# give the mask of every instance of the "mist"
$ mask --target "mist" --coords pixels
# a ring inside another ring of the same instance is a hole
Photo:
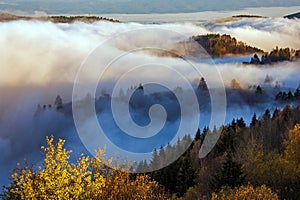
[[[110,120],[112,116],[109,110],[110,102],[107,96],[118,97],[113,95],[113,88],[119,79],[126,75],[123,83],[117,90],[117,95],[121,89],[126,93],[130,87],[145,83],[144,94],[148,104],[138,104],[139,100],[134,101],[138,106],[131,109],[132,118],[137,124],[146,125],[150,122],[147,108],[156,103],[163,104],[171,114],[167,116],[162,133],[149,144],[157,148],[168,143],[172,137],[164,137],[169,132],[174,132],[180,121],[180,112],[174,96],[169,96],[178,86],[185,92],[197,89],[201,77],[205,77],[210,89],[219,89],[221,79],[223,87],[229,88],[232,80],[236,79],[244,89],[252,85],[263,85],[266,74],[272,77],[272,88],[276,81],[280,82],[283,90],[293,90],[298,87],[300,74],[299,61],[278,63],[268,66],[243,65],[241,61],[249,61],[251,55],[240,58],[223,58],[207,61],[207,59],[182,59],[173,57],[159,56],[145,51],[145,47],[159,47],[164,50],[170,50],[173,43],[188,40],[191,36],[215,32],[230,34],[240,40],[267,51],[276,46],[300,49],[300,29],[299,20],[265,18],[263,19],[246,19],[225,23],[203,23],[199,24],[185,23],[151,24],[101,22],[90,24],[81,23],[67,24],[54,24],[49,22],[27,21],[19,21],[0,23],[0,64],[1,68],[0,79],[0,149],[2,153],[0,157],[0,174],[3,178],[0,183],[7,184],[9,173],[14,167],[26,157],[28,162],[40,163],[42,158],[40,146],[45,144],[45,136],[53,134],[57,138],[67,139],[67,147],[74,150],[74,158],[82,152],[89,153],[82,143],[77,133],[72,116],[72,99],[74,83],[83,84],[94,84],[99,81],[100,73],[115,56],[125,54],[110,66],[108,70],[103,74],[101,81],[97,86],[95,95],[92,91],[84,91],[84,96],[90,92],[98,105],[97,116],[106,129],[111,131],[113,139],[118,143],[127,144],[118,136],[119,130],[115,123]],[[269,95],[270,101],[255,105],[251,105],[240,98],[239,93],[233,91],[227,97],[227,109],[225,123],[231,122],[232,118],[243,117],[248,124],[254,112],[261,114],[266,109],[278,106],[273,97],[276,91]],[[82,75],[82,82],[78,81],[78,72],[92,54],[99,51],[96,66]],[[210,119],[210,104],[203,104],[200,108],[202,122],[198,123],[200,128],[208,126]],[[155,87],[147,87],[146,83],[162,81],[171,88],[159,90]],[[54,106],[54,102],[57,95],[62,97],[65,108],[61,111],[57,111]],[[128,150],[134,150],[138,152],[143,150],[143,145],[134,146],[135,142],[127,143]],[[191,85],[185,87],[184,80],[167,70],[172,70],[184,75]],[[142,66],[141,70],[130,74],[125,73],[137,66]],[[38,104],[45,107],[37,116]],[[139,49],[130,53],[126,52],[132,49]],[[195,74],[195,66],[200,73]],[[166,69],[162,66],[172,66]],[[248,93],[254,94],[255,90]],[[187,133],[193,135],[193,131]],[[218,73],[217,77],[214,72]]]
[[[299,49],[300,43],[300,26],[299,19],[292,20],[284,18],[259,18],[255,19],[233,20],[231,22],[223,23],[213,23],[208,25],[207,27],[210,31],[225,34],[223,33],[229,34],[237,39],[245,42],[250,45],[263,49],[265,51],[269,51],[276,47],[274,46],[283,47],[288,47],[296,49]]]

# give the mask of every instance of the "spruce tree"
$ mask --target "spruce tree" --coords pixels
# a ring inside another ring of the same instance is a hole
[[[222,164],[222,168],[215,174],[211,182],[210,183],[210,188],[214,191],[219,191],[223,186],[227,186],[231,188],[234,188],[243,184],[244,181],[246,176],[244,174],[242,170],[242,164],[234,160],[233,159],[231,154],[229,151],[226,156],[225,160]]]

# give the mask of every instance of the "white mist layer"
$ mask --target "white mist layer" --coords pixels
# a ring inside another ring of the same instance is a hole
[[[208,27],[213,32],[217,32],[223,34],[225,33],[237,38],[238,40],[243,41],[250,45],[263,49],[265,51],[269,51],[276,47],[274,46],[283,47],[288,47],[296,49],[300,49],[300,20],[296,19],[292,20],[283,18],[258,18],[256,19],[247,19],[230,22],[218,24],[214,24]]]
[[[291,47],[300,50],[300,25],[299,20],[276,19],[266,18],[268,19],[250,19],[220,24],[209,25],[197,25],[189,23],[177,24],[145,25],[134,23],[118,23],[102,22],[91,24],[78,23],[70,24],[53,24],[48,22],[20,21],[5,23],[0,23],[0,148],[1,153],[0,162],[3,166],[0,172],[1,177],[8,177],[11,169],[26,156],[38,162],[40,153],[39,146],[43,144],[46,135],[54,134],[58,137],[66,138],[72,144],[78,142],[78,137],[72,125],[72,119],[50,109],[43,113],[38,122],[34,118],[37,104],[53,104],[56,95],[61,95],[65,102],[71,101],[72,87],[78,70],[85,58],[97,47],[107,40],[121,33],[139,29],[152,28],[159,28],[179,32],[184,37],[176,38],[170,38],[174,41],[179,41],[197,35],[215,32],[230,34],[250,45],[259,47],[267,51],[278,45],[280,47]],[[268,66],[249,66],[220,59],[216,65],[226,85],[230,85],[230,80],[235,79],[245,87],[255,84],[262,84],[267,74],[287,88],[296,88],[300,82],[299,62],[284,62]],[[171,65],[177,70],[189,74],[190,80],[201,78],[186,69],[182,69],[182,60],[174,58],[154,57],[140,52],[130,54],[132,62],[121,62],[123,71],[128,66],[149,60],[158,63]],[[133,46],[142,46],[152,40],[154,34],[146,34],[128,38],[127,43],[114,43],[110,46],[104,46],[103,56],[115,53],[125,53],[121,50]],[[132,77],[127,81],[131,84],[143,83],[145,79],[153,80],[166,79],[176,85],[176,78],[158,71],[145,70],[145,73],[141,73],[138,77]],[[244,113],[244,108],[230,108],[225,119],[229,121],[234,117],[240,117]],[[200,71],[204,74],[212,67],[199,60],[190,61],[200,67]],[[169,35],[158,35],[154,36],[160,40],[162,45],[169,42]],[[108,77],[112,78],[122,71],[113,71]],[[85,151],[84,147],[77,147],[70,145],[70,148],[78,148],[77,152]],[[247,117],[249,121],[253,113],[249,110]],[[99,67],[103,67],[103,61],[99,60]],[[168,122],[169,130],[174,130]],[[87,76],[86,80],[95,82]],[[214,82],[212,75],[209,81]],[[108,129],[113,125],[107,124]]]
[[[277,46],[282,47],[291,47],[295,49],[300,49],[300,25],[299,20],[279,19],[265,18],[267,19],[248,19],[209,26],[194,25],[189,23],[180,24],[143,25],[135,23],[118,23],[102,22],[91,24],[76,23],[74,24],[55,24],[44,22],[31,22],[19,21],[0,24],[0,62],[1,68],[0,81],[0,85],[48,84],[62,82],[73,82],[78,68],[86,56],[95,48],[103,42],[119,34],[133,30],[149,28],[159,28],[177,32],[189,38],[193,35],[205,34],[211,32],[227,33],[251,45],[259,47],[267,51]],[[128,38],[128,44],[117,44],[108,51],[115,51],[117,47],[124,49],[124,45],[135,45],[135,41],[147,41],[147,45],[152,37],[159,37],[163,45],[169,40],[168,35],[159,35],[155,36],[150,34],[136,37]],[[177,38],[178,41],[184,38]],[[143,44],[138,45],[143,47]]]

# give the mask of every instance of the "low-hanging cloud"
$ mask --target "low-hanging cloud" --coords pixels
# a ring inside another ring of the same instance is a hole
[[[130,36],[125,43],[112,42],[104,45],[102,59],[112,54],[119,54],[133,47],[140,48],[152,41],[161,41],[161,45],[188,39],[194,35],[216,32],[230,34],[238,39],[246,42],[251,45],[260,47],[267,51],[277,45],[281,47],[287,46],[300,50],[300,28],[298,20],[276,19],[268,18],[264,19],[248,19],[220,24],[193,24],[189,23],[173,24],[151,24],[101,22],[90,24],[81,23],[67,24],[54,24],[49,22],[29,21],[19,21],[0,23],[0,64],[1,68],[0,81],[0,149],[2,153],[0,157],[1,167],[0,176],[6,177],[16,163],[26,157],[39,162],[39,146],[43,144],[44,136],[54,134],[77,144],[79,140],[74,127],[71,116],[61,113],[49,108],[49,104],[53,105],[56,95],[61,95],[65,103],[71,101],[72,89],[76,74],[83,61],[95,48],[121,33],[134,30],[157,29],[157,28],[177,32],[183,36],[170,39],[170,35],[158,34],[154,36],[151,32],[140,31],[144,34]],[[244,65],[227,59],[221,60],[215,66],[219,71],[225,85],[230,87],[230,80],[235,79],[245,88],[250,85],[263,84],[264,79],[267,74],[287,88],[297,88],[300,75],[299,62],[284,62],[275,64],[271,66],[264,66]],[[184,68],[183,60],[170,57],[161,57],[139,51],[131,53],[127,59],[115,64],[123,67],[118,70],[112,71],[107,76],[108,81],[122,74],[127,66],[136,65],[146,62],[153,62],[171,66],[178,71],[187,74],[189,80],[200,79],[199,74],[194,74],[190,68]],[[147,80],[153,80],[166,79],[173,83],[176,89],[176,77],[171,76],[163,71],[152,71],[150,67],[137,77],[132,76],[128,79],[129,84],[137,84]],[[198,67],[203,74],[207,74],[212,65],[200,59],[190,59],[191,63]],[[35,114],[38,104],[46,105],[45,111],[41,114],[39,118],[35,118]],[[229,109],[228,116],[234,117],[239,109]],[[103,67],[103,61],[99,60],[99,68]],[[87,76],[86,81],[96,81]],[[213,82],[213,76],[206,78]],[[83,147],[77,151],[84,151]],[[8,183],[4,179],[2,183]],[[232,120],[228,117],[228,121]]]
[[[300,49],[300,23],[299,19],[295,19],[275,18],[258,18],[254,19],[250,18],[241,20],[234,20],[230,22],[222,23],[214,23],[207,26],[210,31],[229,34],[235,37],[239,40],[243,41],[250,45],[263,49],[265,51],[269,51],[276,47],[274,46],[283,47],[288,47],[296,49]]]

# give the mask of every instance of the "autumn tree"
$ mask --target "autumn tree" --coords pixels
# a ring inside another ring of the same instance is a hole
[[[296,199],[300,194],[298,189],[300,184],[300,162],[299,158],[300,140],[300,134],[299,125],[296,125],[294,129],[289,132],[288,137],[283,143],[284,150],[284,154],[280,154],[279,152],[269,151],[264,151],[262,145],[254,145],[247,150],[248,154],[244,157],[248,160],[244,162],[244,167],[246,170],[248,175],[246,180],[257,186],[262,184],[266,184],[270,187],[275,191],[278,191],[278,194],[281,199]]]
[[[218,193],[213,193],[212,196],[211,200],[230,200],[234,199],[253,200],[277,200],[279,199],[278,195],[274,192],[273,192],[271,188],[267,187],[266,185],[262,185],[257,187],[253,187],[253,186],[249,184],[250,185],[237,187],[233,189],[227,187],[222,188]]]
[[[289,161],[294,162],[295,166],[299,168],[297,169],[300,170],[300,124],[296,124],[294,128],[294,129],[289,132],[287,140],[284,143],[285,148],[285,152],[284,152],[286,157]]]
[[[230,85],[232,89],[242,89],[242,87],[239,82],[235,79],[232,79]]]
[[[7,199],[91,199],[140,199],[166,199],[167,195],[159,184],[146,175],[138,175],[132,178],[126,166],[118,170],[114,167],[120,164],[116,163],[112,164],[113,160],[109,158],[108,162],[104,162],[105,155],[103,150],[97,151],[97,157],[92,159],[81,155],[76,163],[70,163],[69,160],[71,151],[66,150],[63,146],[66,141],[59,139],[56,145],[53,143],[54,137],[46,138],[48,147],[42,147],[45,153],[43,165],[38,167],[37,172],[27,165],[22,168],[16,168],[12,175],[13,182],[10,185],[9,189],[4,196]],[[105,166],[103,163],[109,163]]]
[[[21,199],[84,199],[89,198],[90,193],[94,192],[94,188],[101,188],[105,181],[103,177],[99,177],[96,181],[92,181],[92,174],[89,168],[89,157],[80,156],[76,164],[71,164],[68,162],[71,152],[63,148],[65,141],[60,139],[58,140],[57,145],[53,144],[54,137],[47,137],[46,139],[48,147],[42,147],[45,153],[43,165],[38,167],[38,171],[34,171],[33,169],[28,167],[20,168],[15,168],[12,178],[15,183],[14,187],[10,187],[10,192],[14,194],[19,195]]]

